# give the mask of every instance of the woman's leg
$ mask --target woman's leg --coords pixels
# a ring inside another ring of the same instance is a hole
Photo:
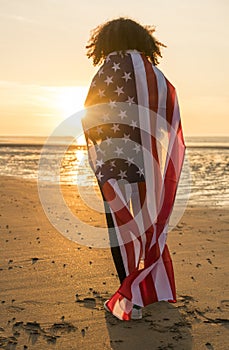
[[[117,236],[114,223],[110,209],[107,203],[104,198],[104,204],[108,229],[111,251],[114,263],[120,282],[121,284],[126,277],[125,267],[124,266],[120,248],[119,245]]]

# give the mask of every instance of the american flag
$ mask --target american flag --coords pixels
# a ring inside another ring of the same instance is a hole
[[[85,104],[87,112],[82,121],[88,148],[88,152],[90,164],[96,176],[104,198],[109,206],[115,226],[115,230],[127,276],[116,293],[108,301],[107,306],[114,315],[120,319],[125,320],[131,319],[131,311],[134,304],[144,306],[160,300],[175,301],[176,297],[174,276],[172,262],[166,242],[169,220],[173,207],[183,162],[185,148],[182,131],[178,103],[175,89],[160,70],[156,67],[142,54],[135,50],[131,50],[124,53],[118,52],[111,53],[97,73],[92,81]],[[143,266],[140,265],[143,260]]]

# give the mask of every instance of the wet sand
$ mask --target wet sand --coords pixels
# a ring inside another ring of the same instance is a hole
[[[139,321],[121,322],[103,310],[103,302],[117,289],[119,285],[109,249],[102,249],[81,245],[69,240],[61,234],[51,225],[44,212],[39,200],[36,182],[19,180],[12,177],[0,177],[0,349],[7,349],[65,350],[75,349],[83,350],[120,349],[165,350],[169,349],[182,350],[200,350],[204,349],[227,350],[229,342],[229,319],[228,268],[229,264],[228,249],[229,208],[213,208],[203,207],[188,207],[177,226],[170,232],[168,242],[173,259],[176,279],[178,300],[176,304],[161,302],[146,307],[143,312],[143,319]],[[95,226],[104,226],[104,218],[102,214],[91,216],[90,211],[83,207],[71,185],[63,188],[64,196],[73,211],[88,223],[92,221]]]

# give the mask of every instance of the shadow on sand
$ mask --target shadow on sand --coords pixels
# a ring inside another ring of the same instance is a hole
[[[111,348],[115,350],[167,350],[171,349],[178,350],[192,350],[192,339],[190,330],[190,326],[187,321],[186,321],[177,307],[167,302],[158,302],[143,309],[143,316],[142,320],[125,322],[117,319],[112,315],[107,312],[105,316],[108,332],[109,332]]]

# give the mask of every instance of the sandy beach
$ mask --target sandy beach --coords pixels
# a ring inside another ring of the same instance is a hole
[[[109,249],[99,249],[78,244],[69,240],[58,232],[50,223],[43,210],[39,200],[36,181],[21,180],[11,177],[0,177],[0,348],[11,350],[17,349],[94,350],[112,349],[123,350],[165,350],[169,349],[182,350],[194,349],[227,350],[229,342],[228,330],[229,319],[228,268],[229,264],[228,251],[228,233],[229,213],[228,208],[209,208],[206,203],[205,207],[188,207],[178,224],[169,235],[168,243],[173,258],[177,289],[177,304],[161,302],[146,307],[143,312],[143,319],[139,321],[121,322],[103,310],[103,303],[118,288],[119,284]],[[90,214],[82,206],[71,186],[65,186],[63,190],[65,198],[76,213],[80,213],[85,221],[90,220]],[[94,218],[94,224],[104,226],[104,218],[102,214]]]

